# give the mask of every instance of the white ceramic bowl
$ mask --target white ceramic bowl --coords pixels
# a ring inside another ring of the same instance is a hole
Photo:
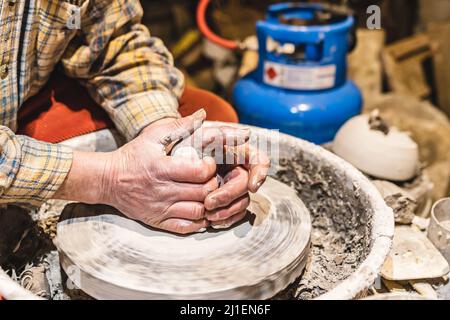
[[[369,128],[369,115],[360,115],[349,120],[339,131],[333,143],[333,150],[336,154],[356,167],[365,173],[381,179],[396,181],[403,181],[411,179],[418,173],[419,155],[418,150],[418,146],[407,133],[401,132],[392,126],[388,134]]]

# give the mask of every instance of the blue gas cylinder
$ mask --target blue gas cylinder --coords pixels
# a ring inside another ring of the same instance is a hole
[[[362,95],[353,82],[347,79],[347,57],[354,20],[353,16],[332,11],[320,4],[283,3],[270,6],[267,12],[266,20],[257,22],[257,29],[259,60],[257,69],[237,82],[233,92],[234,103],[242,123],[273,129],[278,129],[282,132],[293,135],[318,144],[332,141],[339,128],[350,118],[360,113],[362,105]]]

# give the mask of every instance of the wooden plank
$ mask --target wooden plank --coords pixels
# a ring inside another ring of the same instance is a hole
[[[431,94],[431,89],[427,82],[425,72],[423,66],[423,62],[432,56],[431,45],[429,38],[426,34],[421,34],[399,41],[385,48],[382,53],[383,61],[385,68],[389,87],[393,92],[401,94],[413,96],[422,99],[428,98]]]
[[[381,94],[382,90],[382,73],[381,52],[384,46],[385,38],[385,30],[377,30],[357,29],[357,45],[353,52],[348,57],[349,64],[348,68],[349,72],[349,76],[357,85],[361,89],[365,101],[369,101],[373,98]]]
[[[450,22],[441,24],[435,23],[429,25],[428,34],[431,40],[431,44],[433,49],[433,56],[434,74],[438,101],[438,105],[450,118],[450,40]]]
[[[421,30],[425,30],[430,23],[443,22],[450,20],[450,0],[432,0],[434,1],[426,0],[419,0],[419,26]]]
[[[429,40],[426,34],[420,34],[419,35],[404,39],[400,41],[396,42],[392,44],[386,48],[386,52],[390,53],[395,59],[399,60],[406,58],[406,56],[410,55],[415,52],[425,51],[429,50]]]

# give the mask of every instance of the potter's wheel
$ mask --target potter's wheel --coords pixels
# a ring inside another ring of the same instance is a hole
[[[227,230],[209,230],[205,233],[180,236],[148,228],[134,221],[125,218],[111,207],[71,204],[65,208],[58,226],[56,244],[60,253],[63,268],[74,283],[92,297],[102,299],[263,299],[272,297],[300,275],[305,265],[310,243],[311,223],[308,210],[292,189],[270,177],[257,193],[251,196],[252,200],[246,220]]]

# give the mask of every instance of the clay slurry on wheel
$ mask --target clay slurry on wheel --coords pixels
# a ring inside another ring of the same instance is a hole
[[[270,298],[301,275],[310,246],[311,223],[309,211],[291,188],[269,177],[257,193],[251,195],[251,202],[246,219],[231,228],[224,230],[209,229],[204,233],[182,236],[154,229],[126,218],[111,207],[80,204],[71,204],[65,208],[58,226],[56,244],[60,253],[62,266],[73,282],[92,297],[100,299],[259,299]]]

